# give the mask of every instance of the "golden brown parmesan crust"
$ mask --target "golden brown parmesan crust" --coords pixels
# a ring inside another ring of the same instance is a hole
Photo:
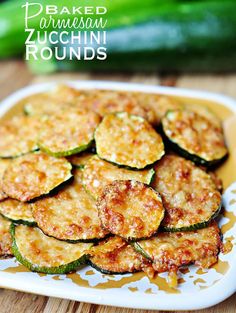
[[[154,268],[157,272],[174,271],[178,269],[179,267],[193,263],[204,268],[208,268],[217,262],[219,250],[221,244],[220,231],[215,221],[211,225],[206,228],[189,232],[180,232],[172,233],[166,232],[160,233],[156,236],[150,239],[138,242],[138,246],[142,249],[144,253],[152,259]]]
[[[0,201],[1,201],[7,198],[8,196],[3,192],[2,183],[3,176],[6,169],[10,163],[12,161],[9,159],[0,159]]]
[[[42,125],[42,129],[39,135],[39,144],[40,148],[47,152],[51,154],[57,154],[66,155],[75,154],[82,151],[86,149],[92,141],[94,137],[94,132],[100,121],[99,115],[93,112],[85,110],[79,109],[72,109],[68,110],[62,110],[46,118],[45,119]]]
[[[32,213],[31,206],[29,203],[25,203],[17,200],[11,199],[7,199],[5,200],[0,202],[0,213],[7,218],[14,221],[18,221],[21,220],[26,222],[33,223],[34,219]]]
[[[81,180],[81,171],[77,170],[75,173],[75,178],[73,183],[57,193],[57,194],[37,201],[32,204],[33,215],[38,225],[43,231],[46,234],[61,240],[68,240],[72,241],[81,240],[89,240],[100,239],[106,236],[109,233],[101,227],[101,226],[95,201],[83,188]]]
[[[134,180],[149,184],[153,176],[154,172],[152,169],[136,171],[118,167],[112,164],[101,159],[97,156],[93,156],[93,157],[89,159],[83,170],[83,184],[88,192],[97,199],[100,196],[105,186],[111,183],[115,180]]]
[[[95,134],[95,138],[97,150],[97,154],[103,159],[121,165],[141,169],[153,163],[161,158],[164,154],[164,145],[161,136],[154,130],[150,124],[140,117],[128,115],[127,113],[122,113],[118,114],[110,114],[106,115],[101,123],[96,130]]]
[[[4,174],[3,181],[3,191],[10,197],[17,200],[22,201],[28,201],[35,198],[48,193],[56,187],[68,180],[71,176],[71,165],[66,159],[62,158],[55,158],[42,153],[33,153],[14,159],[11,163],[7,168]]]
[[[40,94],[35,94],[27,97],[23,99],[19,102],[19,104],[24,106],[24,111],[26,114],[31,116],[35,115],[48,115],[56,113],[58,110],[65,109],[70,109],[71,105],[59,99],[57,99],[53,98],[51,94],[47,93],[38,93]]]
[[[227,150],[225,146],[223,133],[222,128],[213,123],[208,119],[194,112],[186,110],[174,110],[168,112],[162,120],[162,126],[165,134],[171,142],[177,144],[180,148],[184,150],[188,153],[199,157],[206,161],[211,161],[220,160],[227,155]]]
[[[12,255],[11,246],[12,246],[12,242],[10,232],[10,227],[11,223],[7,220],[1,216],[0,217],[0,258]]]
[[[156,164],[155,169],[156,174],[152,185],[160,194],[162,198],[163,204],[166,210],[166,214],[162,224],[163,226],[171,228],[176,228],[186,227],[207,221],[210,219],[219,208],[221,203],[221,196],[210,176],[204,171],[196,166],[191,162],[175,155],[166,155],[163,159]]]
[[[10,157],[16,157],[27,153],[33,151],[37,149],[37,144],[36,144],[39,131],[40,127],[40,119],[36,117],[24,116],[14,116],[13,118],[5,121],[1,123],[0,128],[0,139],[1,137],[0,146],[0,156],[5,158]]]
[[[112,233],[120,236],[126,239],[139,239],[149,237],[157,231],[164,216],[164,210],[161,199],[158,193],[146,185],[140,182],[129,180],[118,180],[106,186],[97,202],[98,210],[102,225]]]
[[[15,229],[15,241],[18,249],[22,257],[35,266],[48,268],[61,266],[69,263],[81,258],[84,254],[92,245],[88,243],[79,243],[73,244],[65,242],[46,236],[39,228],[35,227],[31,227],[23,225],[18,225]]]
[[[135,93],[134,95],[136,99],[138,104],[150,109],[153,110],[154,114],[154,121],[152,121],[152,124],[157,125],[159,124],[161,120],[165,115],[168,110],[182,109],[184,107],[181,103],[174,99],[170,97],[164,95],[145,93]]]
[[[99,245],[91,249],[96,249],[97,253],[92,255],[90,259],[92,266],[96,268],[105,273],[114,274],[131,273],[144,270],[151,266],[150,262],[146,259],[140,254],[136,252],[132,246],[128,245],[125,241],[121,239],[121,243],[118,245],[115,238],[110,238],[104,242],[99,243]],[[111,243],[108,242],[111,241]]]

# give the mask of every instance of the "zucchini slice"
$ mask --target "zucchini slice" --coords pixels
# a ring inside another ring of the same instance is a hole
[[[166,231],[187,231],[205,227],[219,212],[221,207],[221,196],[209,174],[196,166],[190,161],[175,155],[166,155],[161,161],[157,163],[155,168],[156,174],[152,186],[160,193],[166,212],[162,225]]]
[[[37,139],[40,127],[40,119],[35,117],[21,116],[16,116],[11,119],[5,121],[1,123],[0,128],[0,139],[1,137],[0,146],[0,158],[8,158],[17,157],[30,152],[34,151],[38,149],[37,143]]]
[[[85,168],[84,167],[85,165],[94,154],[89,152],[85,152],[67,157],[67,160],[74,166],[79,169]]]
[[[112,237],[102,242],[97,246],[91,249],[90,251],[93,250],[89,260],[89,264],[97,270],[105,274],[110,274],[108,275],[117,274],[121,274],[132,273],[144,270],[145,267],[150,266],[150,262],[144,258],[141,254],[136,252],[134,248],[126,243],[125,241],[120,238],[117,241],[117,237]]]
[[[94,132],[100,121],[99,115],[91,111],[84,110],[72,108],[69,110],[62,110],[50,116],[45,117],[44,121],[42,125],[42,130],[39,135],[38,143],[41,150],[49,154],[50,155],[58,157],[71,155],[79,153],[85,150],[90,147],[93,141],[94,137]]]
[[[69,109],[71,106],[68,104],[59,100],[53,98],[50,94],[42,93],[40,94],[36,94],[29,96],[25,98],[20,101],[20,104],[24,106],[24,113],[27,115],[33,116],[45,115],[49,115],[53,114],[57,112],[61,109]]]
[[[224,138],[222,128],[215,125],[208,119],[194,112],[185,110],[176,110],[174,111],[168,111],[166,115],[162,120],[162,128],[165,136],[171,147],[178,153],[186,158],[191,160],[197,164],[205,166],[212,166],[222,161],[227,155],[227,150],[224,142]]]
[[[120,168],[112,164],[101,159],[97,156],[93,156],[86,164],[83,170],[83,184],[88,192],[95,198],[98,198],[101,194],[105,186],[111,183],[116,180],[134,180],[142,182],[148,184],[150,184],[154,176],[155,172],[153,169],[149,169],[136,171],[124,168]]]
[[[95,137],[97,153],[100,158],[118,165],[125,166],[136,169],[142,169],[160,159],[164,154],[164,145],[161,137],[152,127],[147,121],[140,117],[123,113],[118,113],[116,114],[110,114],[105,116],[95,132]]]
[[[10,197],[22,201],[28,201],[43,195],[47,194],[55,188],[71,178],[72,176],[71,172],[72,166],[65,158],[55,158],[42,153],[31,153],[17,158],[13,160],[6,170],[3,177],[3,191]]]
[[[12,248],[11,250],[12,245],[12,241],[10,233],[10,227],[11,223],[6,219],[0,215],[0,258],[5,257],[11,256],[12,254]]]
[[[81,181],[81,171],[77,170],[74,175],[74,179],[73,184],[69,185],[55,195],[44,198],[37,201],[32,204],[33,215],[38,225],[43,231],[47,235],[54,237],[61,240],[65,240],[70,242],[87,241],[96,241],[106,236],[109,233],[101,227],[95,200],[85,191]]]
[[[207,107],[202,105],[190,103],[192,104],[188,106],[186,106],[186,110],[189,110],[194,112],[204,117],[210,121],[213,124],[217,127],[222,128],[222,124],[220,119],[216,116],[214,112],[213,112]]]
[[[213,223],[206,228],[194,231],[172,233],[166,232],[158,233],[156,236],[146,240],[135,242],[134,246],[137,251],[143,254],[147,258],[153,262],[153,267],[157,272],[174,271],[180,267],[192,263],[204,268],[208,268],[217,262],[219,250],[221,245],[220,231],[215,221]]]
[[[1,201],[7,198],[8,196],[3,192],[2,183],[3,176],[6,169],[10,163],[12,161],[9,159],[0,159],[0,201]]]
[[[48,274],[65,274],[76,270],[77,268],[86,263],[87,255],[87,251],[91,248],[92,244],[86,243],[81,243],[73,244],[61,241],[47,236],[37,227],[31,227],[24,225],[17,225],[11,224],[11,232],[13,243],[12,247],[13,253],[17,260],[32,271],[36,272],[40,272]]]
[[[5,200],[0,202],[0,214],[1,214],[6,218],[14,222],[15,223],[20,223],[28,225],[36,225],[32,214],[31,205],[28,203],[21,202],[17,200],[11,199],[7,199]]]
[[[156,233],[164,216],[164,209],[160,195],[152,188],[140,182],[129,180],[117,180],[106,186],[97,202],[99,214],[103,227],[107,229],[112,233],[120,236],[126,239],[131,240],[145,238],[149,237]]]
[[[167,96],[158,94],[142,93],[135,93],[136,97],[139,104],[143,104],[146,107],[150,109],[154,112],[154,122],[152,122],[152,124],[157,125],[159,125],[166,112],[170,110],[181,109],[183,108],[183,104],[172,98]]]

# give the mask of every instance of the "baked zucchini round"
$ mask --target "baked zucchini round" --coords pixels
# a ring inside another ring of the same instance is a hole
[[[133,180],[142,182],[146,184],[150,184],[152,180],[155,173],[154,169],[149,169],[141,170],[137,171],[118,167],[112,164],[101,159],[97,156],[93,156],[93,157],[89,159],[83,170],[83,184],[86,189],[94,198],[98,198],[101,194],[106,185],[111,183],[116,180]]]
[[[150,262],[147,261],[141,254],[137,253],[133,247],[129,245],[125,241],[120,238],[112,237],[102,242],[97,246],[90,250],[93,250],[89,259],[89,264],[97,270],[105,274],[113,275],[116,274],[120,274],[133,273],[138,271],[142,271],[145,267],[150,266]]]
[[[11,224],[11,232],[13,243],[12,247],[13,253],[17,260],[32,271],[36,272],[40,272],[48,274],[65,274],[76,270],[77,268],[86,263],[87,255],[87,251],[91,248],[92,244],[86,243],[81,243],[73,244],[61,241],[47,236],[37,227],[31,227],[24,225],[17,225]]]
[[[100,219],[104,228],[109,230],[113,234],[118,235],[128,240],[132,240],[150,237],[151,236],[156,233],[164,216],[164,209],[160,195],[150,187],[140,182],[129,180],[117,180],[106,186],[98,200],[97,205]]]
[[[10,228],[11,222],[6,219],[0,215],[0,258],[8,257],[12,255],[12,248],[11,250],[12,245],[12,241],[10,233]]]
[[[4,216],[6,218],[15,223],[21,223],[27,225],[35,226],[36,224],[32,214],[31,206],[29,203],[25,203],[17,200],[11,199],[7,199],[5,200],[0,202],[0,214]]]
[[[71,171],[72,167],[70,163],[65,158],[55,158],[42,153],[31,153],[17,158],[13,160],[6,170],[3,177],[3,191],[10,197],[24,202],[29,201],[42,195],[48,194],[51,191],[72,177]]]
[[[191,160],[197,164],[205,166],[212,166],[222,161],[227,155],[227,149],[224,142],[224,138],[222,128],[213,123],[208,119],[194,112],[186,110],[174,110],[168,112],[162,120],[162,130],[171,148],[186,158]]]
[[[38,149],[37,143],[37,139],[40,127],[40,119],[35,117],[21,116],[16,116],[11,119],[5,121],[1,123],[0,128],[0,139],[1,137],[0,146],[0,158],[10,158],[17,157],[30,152],[34,151]]]
[[[12,161],[9,159],[0,159],[0,201],[1,201],[7,198],[8,196],[3,192],[2,183],[3,176],[6,169],[10,163]]]
[[[69,110],[61,110],[54,114],[50,116],[45,117],[42,125],[42,129],[39,135],[38,144],[41,150],[49,154],[50,155],[58,157],[71,155],[79,153],[89,148],[93,142],[94,136],[94,132],[100,121],[99,115],[91,111],[84,110],[72,108]]]
[[[37,224],[43,231],[46,235],[54,237],[60,240],[65,240],[69,242],[90,241],[96,241],[106,236],[109,233],[101,227],[95,200],[85,191],[81,181],[81,171],[77,170],[74,174],[74,179],[73,183],[67,186],[56,194],[52,196],[49,196],[34,202],[32,205],[33,215]]]
[[[221,195],[209,174],[196,166],[190,161],[175,155],[166,155],[161,161],[157,163],[155,168],[156,174],[152,186],[160,193],[166,212],[162,225],[166,231],[187,231],[205,227],[219,212],[221,208]]]
[[[123,113],[119,113],[115,114],[109,114],[105,116],[95,132],[95,138],[98,157],[121,166],[129,167],[135,169],[142,169],[160,159],[164,154],[164,145],[161,137],[152,127],[147,121],[140,117]]]
[[[217,258],[220,248],[221,242],[220,235],[220,231],[216,223],[214,222],[206,228],[194,231],[173,233],[167,232],[160,232],[156,236],[146,240],[139,241],[134,243],[134,248],[144,256],[153,262],[153,267],[157,272],[176,271],[179,267],[193,263],[204,268],[208,268],[212,265],[217,262]]]

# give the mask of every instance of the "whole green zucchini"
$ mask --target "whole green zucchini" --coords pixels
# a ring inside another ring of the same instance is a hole
[[[174,3],[179,0],[149,0],[137,2],[136,0],[96,0],[96,2],[93,0],[59,0],[61,1],[53,0],[41,0],[40,3],[45,9],[45,5],[57,5],[60,11],[65,5],[70,11],[74,5],[74,7],[97,6],[103,6],[107,8],[107,14],[103,17],[108,19],[108,30],[112,27],[119,27],[132,24],[136,22],[144,21],[147,17],[154,9],[157,6],[163,6],[168,7],[170,3]],[[27,2],[24,0],[12,0],[0,4],[0,58],[4,58],[21,55],[25,52],[25,42],[27,35],[25,32],[25,9],[21,7]],[[41,17],[49,19],[44,10],[41,14],[29,20],[29,28],[39,30],[39,24]],[[75,14],[75,15],[57,12],[57,13],[52,15],[53,19],[57,20],[65,18],[71,20],[75,17],[79,18],[84,16],[82,13],[81,15]],[[51,26],[46,30],[49,31],[54,30]],[[95,14],[92,17],[101,17]],[[86,16],[91,18],[90,14]]]
[[[147,9],[143,15],[138,10],[132,17],[134,24],[125,26],[108,29],[107,34],[107,52],[108,56],[105,61],[94,60],[89,62],[81,60],[72,60],[67,59],[60,61],[52,58],[50,61],[36,60],[30,60],[29,65],[35,73],[59,70],[93,70],[118,71],[122,70],[127,71],[137,70],[142,71],[195,71],[199,72],[210,71],[214,72],[223,71],[231,71],[236,70],[236,2],[231,0],[221,1],[179,1],[165,5]],[[62,50],[66,48],[67,52],[72,45],[59,45],[52,48]],[[119,25],[119,14],[113,14],[113,25]],[[141,22],[136,23],[135,19]],[[144,19],[142,22],[141,15]],[[76,48],[76,44],[72,47]]]

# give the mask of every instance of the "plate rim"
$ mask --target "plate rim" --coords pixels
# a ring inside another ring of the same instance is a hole
[[[42,295],[98,304],[139,309],[160,310],[193,310],[207,308],[217,304],[221,302],[236,292],[236,282],[233,277],[236,277],[236,254],[232,257],[235,261],[235,266],[231,266],[229,270],[219,282],[209,288],[198,291],[198,294],[190,292],[186,298],[186,294],[169,294],[151,295],[147,294],[140,298],[140,292],[127,293],[126,289],[98,289],[91,287],[83,287],[76,285],[72,292],[71,288],[65,291],[61,286],[56,287],[50,282],[42,280],[40,284],[34,284],[24,281],[21,277],[17,277],[13,274],[0,271],[0,276],[1,280],[0,284],[1,288],[8,288]],[[204,91],[180,88],[141,84],[126,82],[117,82],[89,80],[90,81],[67,80],[53,82],[34,84],[20,89],[1,101],[0,112],[0,116],[7,112],[18,101],[24,97],[37,93],[47,91],[58,85],[64,84],[69,85],[78,89],[105,89],[131,91],[137,91],[149,93],[154,93],[172,96],[177,96],[217,102],[227,107],[236,114],[236,100],[222,94]]]

